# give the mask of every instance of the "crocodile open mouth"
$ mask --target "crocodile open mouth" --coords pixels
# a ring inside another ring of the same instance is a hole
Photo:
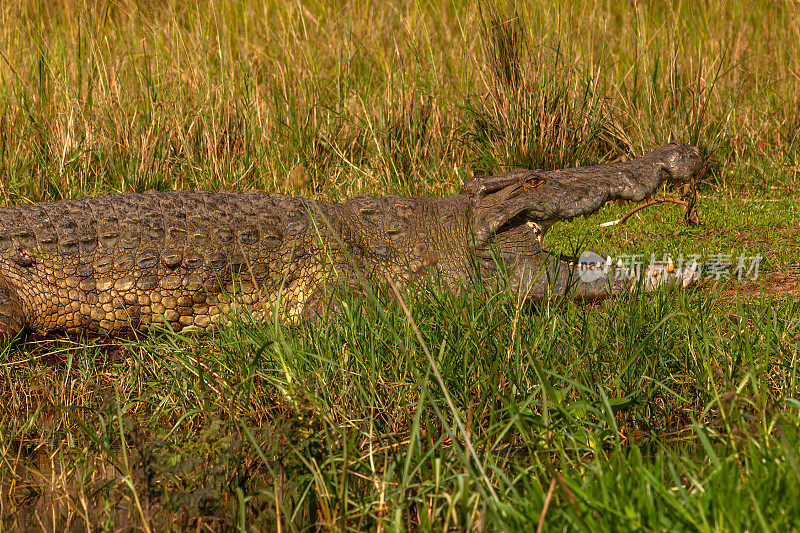
[[[602,256],[591,250],[582,251],[579,256],[568,255],[561,253],[556,255],[560,260],[570,265],[586,265],[587,268],[593,268],[606,264],[610,257]],[[550,219],[552,220],[538,221],[529,220],[525,222],[525,226],[529,228],[534,241],[543,253],[550,253],[543,245],[545,236],[552,226],[561,221],[557,219]]]
[[[667,265],[642,269],[625,265],[590,250],[575,257],[548,251],[543,244],[547,233],[555,223],[594,215],[609,202],[642,202],[658,191],[662,184],[669,182],[680,183],[699,178],[704,168],[704,159],[697,148],[681,143],[670,143],[636,159],[603,165],[546,171],[540,170],[516,170],[493,176],[475,176],[464,184],[461,191],[471,206],[474,231],[474,250],[488,270],[493,270],[492,260],[503,259],[519,285],[529,287],[530,294],[545,294],[569,290],[577,274],[579,292],[585,296],[605,294],[607,288],[617,291],[630,284],[632,279],[642,279],[647,289],[656,286],[665,279],[685,285],[696,278],[695,266],[681,271]]]
[[[497,228],[493,234],[489,236],[489,240],[501,246],[509,246],[518,250],[541,250],[545,237],[549,231],[556,223],[565,221],[557,218],[545,220],[533,218],[530,214],[523,211],[511,217]]]
[[[553,253],[544,247],[544,239],[549,230],[556,224],[560,222],[572,222],[573,218],[565,219],[534,220],[528,219],[524,223],[530,236],[528,238],[532,241],[539,252],[550,255],[560,260],[566,265],[571,267],[576,266],[580,269],[589,270],[608,268],[612,265],[612,256],[607,254],[600,253],[591,249],[581,250],[577,255],[573,255],[562,253]],[[585,215],[586,219],[592,215]]]
[[[569,255],[562,253],[556,254],[552,254],[563,262],[570,266],[579,265],[580,267],[592,269],[610,265],[611,256],[602,255],[592,250],[584,250],[578,255]],[[547,254],[551,254],[548,250],[544,247],[544,240],[547,233],[553,225],[559,222],[570,222],[571,219],[564,220],[554,219],[548,220],[527,220],[525,224],[532,236],[533,241],[540,251]]]
[[[536,263],[547,264],[555,260],[566,272],[575,268],[575,274],[583,281],[593,281],[606,273],[616,265],[611,255],[603,254],[591,249],[576,250],[569,254],[549,250],[544,244],[545,237],[554,225],[560,222],[572,222],[574,217],[564,218],[538,219],[523,211],[518,213],[499,228],[492,240],[494,256],[515,263],[525,263],[532,260]],[[583,216],[587,219],[601,210],[602,206],[592,213]]]

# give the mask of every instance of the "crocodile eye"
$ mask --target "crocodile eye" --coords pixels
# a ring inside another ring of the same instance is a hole
[[[17,252],[14,258],[14,261],[21,266],[27,267],[32,266],[36,266],[36,263],[34,259],[24,248],[21,247],[17,249]]]

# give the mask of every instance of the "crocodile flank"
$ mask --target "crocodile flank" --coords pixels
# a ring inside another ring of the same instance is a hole
[[[276,311],[290,318],[300,316],[309,305],[320,305],[319,297],[330,286],[356,282],[354,268],[369,275],[382,270],[406,277],[434,263],[448,271],[447,261],[465,260],[463,245],[466,241],[466,202],[446,202],[390,196],[382,198],[359,197],[341,204],[310,201],[277,194],[220,192],[148,192],[141,194],[122,194],[0,208],[0,335],[7,338],[26,326],[39,331],[112,331],[167,323],[177,331],[187,327],[206,329],[226,320],[237,304],[262,319]],[[442,261],[432,261],[426,247],[440,251]],[[439,231],[432,231],[428,224],[439,220]],[[409,235],[418,235],[411,245]]]
[[[325,314],[337,287],[359,288],[364,281],[380,282],[388,276],[406,287],[419,278],[434,276],[449,286],[463,285],[478,276],[490,279],[508,271],[510,284],[534,298],[560,290],[594,298],[619,290],[614,280],[571,283],[569,265],[539,247],[545,231],[554,221],[596,211],[606,202],[615,199],[643,200],[668,178],[686,180],[698,172],[703,161],[695,148],[674,142],[629,163],[553,171],[515,171],[498,176],[472,178],[458,195],[443,198],[357,197],[337,204],[258,192],[229,192],[185,191],[129,193],[0,208],[0,340],[8,340],[27,327],[40,332],[110,332],[168,324],[171,328],[208,330],[229,320],[231,315],[247,313],[262,321],[278,316],[283,320]]]

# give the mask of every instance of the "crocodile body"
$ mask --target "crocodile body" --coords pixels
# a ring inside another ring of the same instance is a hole
[[[499,261],[507,265],[511,284],[530,298],[557,292],[569,292],[587,297],[599,297],[623,289],[624,282],[611,275],[589,282],[575,281],[571,266],[541,249],[541,238],[553,221],[596,212],[605,202],[616,199],[640,200],[651,194],[666,178],[687,179],[699,171],[703,161],[695,148],[674,142],[629,163],[553,171],[516,171],[488,178],[477,177],[465,184],[461,194],[445,198],[359,197],[337,204],[258,192],[152,191],[141,194],[120,194],[0,208],[0,340],[8,340],[27,327],[40,331],[80,331],[111,332],[167,323],[174,329],[211,329],[232,314],[246,311],[264,320],[277,313],[288,319],[325,312],[334,288],[390,277],[405,286],[432,274],[451,287],[467,283],[473,276],[497,277]]]

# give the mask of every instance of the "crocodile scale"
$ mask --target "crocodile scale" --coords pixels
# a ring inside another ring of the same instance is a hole
[[[259,192],[151,191],[141,194],[120,194],[0,208],[0,339],[11,338],[26,325],[38,331],[114,331],[167,323],[177,331],[188,327],[206,330],[226,320],[235,305],[245,305],[252,314],[264,319],[277,310],[291,319],[322,303],[319,296],[345,278],[354,283],[353,270],[392,272],[397,278],[410,278],[431,265],[448,272],[464,271],[467,222],[466,202],[390,196],[379,199],[361,196],[339,205]],[[439,222],[436,232],[430,222]]]

